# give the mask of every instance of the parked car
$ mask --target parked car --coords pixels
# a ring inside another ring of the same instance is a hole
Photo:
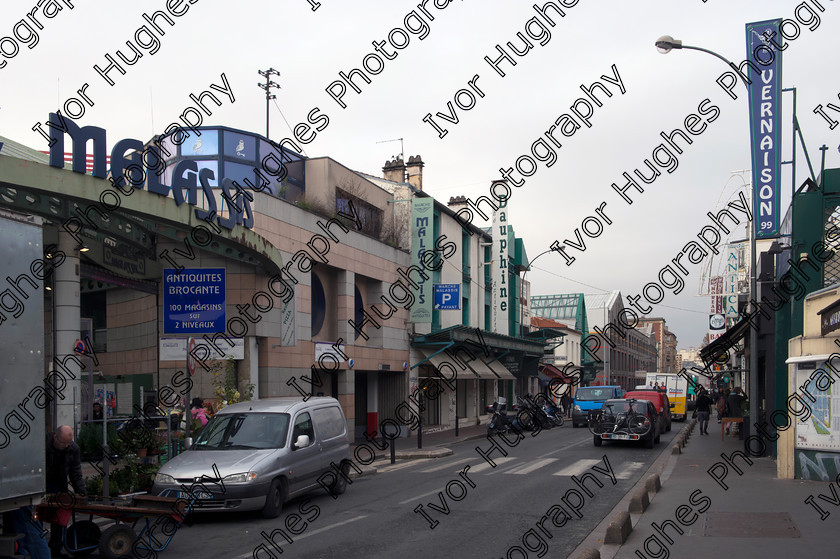
[[[599,411],[590,418],[589,425],[594,437],[593,441],[595,446],[601,446],[604,440],[617,441],[644,441],[647,448],[653,448],[654,444],[659,442],[661,433],[659,427],[658,414],[652,402],[639,399],[610,399],[605,402]]]
[[[152,491],[154,495],[166,490],[179,490],[200,483],[197,511],[262,510],[263,517],[274,518],[280,514],[284,501],[322,487],[336,495],[345,491],[351,463],[346,419],[337,400],[329,397],[314,397],[305,402],[295,396],[243,402],[222,408],[204,427],[191,447],[165,464],[158,472]]]
[[[660,427],[660,432],[671,431],[672,427],[672,422],[671,411],[674,407],[665,393],[661,391],[649,390],[636,390],[625,393],[624,398],[645,399],[651,401],[659,414],[661,422]]]
[[[624,391],[620,386],[591,386],[589,387],[579,387],[575,392],[573,404],[572,419],[572,426],[587,425],[590,413],[599,411],[602,404],[607,400],[613,398],[622,398]]]

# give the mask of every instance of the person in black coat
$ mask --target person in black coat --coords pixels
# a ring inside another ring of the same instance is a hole
[[[696,400],[696,407],[701,436],[702,435],[708,435],[708,425],[711,408],[713,401],[712,399],[705,390],[701,388]]]
[[[47,436],[45,489],[47,493],[68,493],[68,478],[75,492],[82,496],[86,495],[86,489],[81,470],[80,448],[73,440],[73,429],[66,425],[61,425],[56,431]],[[49,544],[53,557],[60,557],[62,548],[61,527],[57,524],[51,524],[51,534]]]

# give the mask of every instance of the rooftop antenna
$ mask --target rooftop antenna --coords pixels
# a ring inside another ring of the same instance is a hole
[[[403,138],[394,139],[375,142],[378,144],[387,143],[392,142],[399,141],[401,145],[401,151],[399,155],[399,159],[405,163]],[[404,174],[404,182],[408,182],[407,175],[407,170]]]
[[[266,81],[265,83],[258,83],[258,87],[264,90],[266,95],[266,132],[265,137],[270,139],[269,132],[269,106],[270,100],[275,99],[276,95],[271,94],[271,89],[276,88],[280,89],[280,85],[271,80],[271,76],[274,75],[280,76],[280,72],[270,67],[268,70],[258,70],[259,74],[265,77]]]

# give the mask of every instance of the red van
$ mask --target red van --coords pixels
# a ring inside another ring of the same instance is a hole
[[[673,406],[664,392],[653,390],[634,390],[626,393],[623,397],[626,399],[630,398],[650,400],[656,408],[662,422],[660,426],[661,431],[671,431],[671,426],[672,422],[671,415],[671,409]]]

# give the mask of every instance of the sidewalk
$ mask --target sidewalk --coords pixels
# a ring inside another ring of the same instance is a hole
[[[645,513],[631,515],[634,527],[624,545],[603,545],[600,550],[601,559],[612,557],[626,559],[676,557],[681,559],[719,557],[759,557],[766,559],[835,555],[840,541],[837,521],[840,514],[823,523],[818,512],[803,501],[812,495],[816,498],[820,493],[832,497],[828,483],[777,479],[775,461],[769,457],[751,458],[752,466],[734,452],[744,452],[743,441],[728,436],[722,443],[720,425],[713,421],[709,427],[710,435],[699,435],[699,427],[694,428],[690,439],[682,454],[672,456],[662,476],[662,488],[652,498]],[[835,511],[827,502],[817,499],[826,511]],[[707,472],[713,465],[720,484]],[[734,459],[729,461],[721,457],[721,453]]]

